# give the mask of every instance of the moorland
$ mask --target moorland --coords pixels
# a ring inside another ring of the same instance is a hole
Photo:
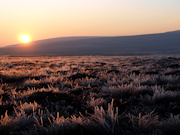
[[[1,117],[0,122],[0,134],[5,135],[55,135],[67,135],[71,134],[88,135],[106,135],[110,134],[117,135],[124,134],[122,135],[141,134],[146,135],[150,134],[154,135],[179,134],[180,130],[180,57],[176,56],[75,56],[47,57],[12,57],[2,56],[0,59],[0,113]]]

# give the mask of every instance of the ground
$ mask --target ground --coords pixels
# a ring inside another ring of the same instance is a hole
[[[136,134],[157,134],[161,135],[168,134],[179,134],[180,130],[180,57],[171,56],[95,56],[45,57],[10,57],[4,56],[0,58],[0,113],[1,117],[0,122],[0,133],[5,135],[9,134],[14,135],[20,134],[33,135],[57,135],[61,134],[66,135],[72,134],[87,135],[107,135],[111,134],[118,135],[123,134],[127,135]]]

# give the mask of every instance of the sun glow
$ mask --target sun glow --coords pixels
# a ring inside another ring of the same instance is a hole
[[[21,40],[23,43],[27,43],[30,42],[30,37],[27,35],[23,35],[22,37],[21,35]]]

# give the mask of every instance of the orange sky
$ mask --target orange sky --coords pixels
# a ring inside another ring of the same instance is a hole
[[[1,0],[0,3],[0,47],[8,45],[15,44],[20,42],[19,37],[21,35],[26,34],[30,35],[32,40],[37,40],[49,38],[69,36],[110,36],[133,35],[151,33],[157,33],[176,30],[180,30],[180,7],[179,9],[180,1],[178,0],[123,0],[125,1],[119,0],[30,0]]]

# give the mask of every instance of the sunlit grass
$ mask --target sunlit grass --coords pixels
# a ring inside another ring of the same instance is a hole
[[[175,64],[180,63],[180,59],[175,57],[122,57],[84,56],[82,57],[0,57],[0,113],[1,117],[0,122],[0,133],[5,135],[10,134],[25,134],[30,135],[35,134],[39,135],[44,134],[52,134],[56,135],[61,134],[95,134],[93,135],[106,134],[159,134],[161,135],[171,133],[178,134],[179,129],[180,113],[179,103],[180,95],[180,68],[170,68]]]

